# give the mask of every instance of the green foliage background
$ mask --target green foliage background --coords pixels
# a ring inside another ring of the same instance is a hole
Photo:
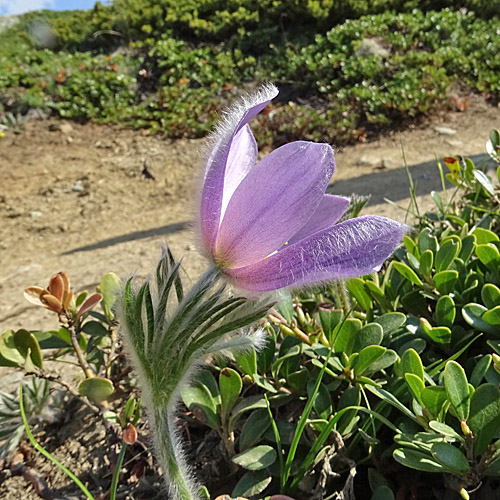
[[[346,143],[368,136],[382,127],[394,127],[419,118],[436,109],[449,105],[448,88],[454,82],[483,94],[496,103],[500,95],[499,59],[500,37],[499,0],[491,1],[484,6],[476,0],[443,2],[334,0],[314,1],[235,0],[228,2],[201,0],[186,1],[118,0],[108,7],[97,3],[93,10],[57,12],[43,11],[24,14],[16,25],[0,34],[0,111],[25,114],[30,108],[41,108],[67,118],[117,123],[127,127],[158,129],[173,137],[196,137],[205,135],[217,118],[216,110],[231,101],[235,95],[250,89],[260,82],[273,81],[283,90],[275,109],[261,120],[260,141],[279,144],[297,138]],[[293,108],[281,105],[291,101],[297,105]]]

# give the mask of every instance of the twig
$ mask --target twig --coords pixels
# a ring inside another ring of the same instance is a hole
[[[79,362],[80,366],[84,372],[86,378],[92,378],[94,375],[91,370],[86,360],[80,347],[77,335],[76,329],[73,325],[70,329],[69,327],[71,342],[74,350]]]

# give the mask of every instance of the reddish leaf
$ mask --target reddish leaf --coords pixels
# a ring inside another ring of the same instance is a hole
[[[54,274],[51,279],[48,287],[48,291],[61,302],[62,302],[64,290],[64,283],[62,277],[58,274]]]
[[[55,297],[49,293],[45,293],[47,294],[43,294],[40,298],[41,302],[45,305],[45,307],[59,314],[63,311],[63,307],[60,301]]]
[[[31,286],[27,288],[26,288],[24,292],[24,297],[31,303],[38,305],[44,305],[41,301],[41,296],[43,292],[47,293],[49,292],[45,289],[40,287],[35,286]]]
[[[137,440],[137,431],[134,425],[130,423],[129,423],[125,429],[123,431],[122,435],[122,439],[125,443],[129,445],[133,445]]]
[[[84,302],[78,312],[77,315],[76,319],[78,320],[80,318],[85,314],[91,310],[101,301],[103,297],[100,293],[95,293]]]

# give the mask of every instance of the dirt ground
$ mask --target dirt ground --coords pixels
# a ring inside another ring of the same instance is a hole
[[[9,328],[48,329],[57,327],[55,315],[26,303],[22,291],[29,285],[47,286],[51,274],[64,270],[68,273],[76,290],[94,289],[103,274],[111,270],[124,277],[136,272],[141,276],[146,275],[159,256],[161,243],[168,243],[177,257],[184,256],[184,267],[192,279],[201,273],[205,264],[196,247],[190,224],[196,212],[194,205],[197,182],[203,163],[200,157],[203,140],[171,140],[137,131],[119,130],[110,126],[84,125],[50,119],[29,121],[19,130],[8,130],[0,143],[0,332]],[[468,109],[463,112],[450,111],[434,117],[424,125],[384,136],[375,141],[337,150],[337,167],[333,178],[334,192],[341,195],[360,194],[373,196],[364,213],[374,213],[405,221],[405,211],[385,202],[385,196],[404,208],[409,205],[408,182],[401,151],[402,147],[417,189],[421,210],[431,208],[430,191],[440,189],[441,184],[434,157],[459,154],[479,160],[484,158],[484,145],[491,128],[500,128],[500,109],[488,104],[478,97],[471,96]],[[21,476],[13,476],[6,481],[1,491],[7,500],[17,498],[21,491],[24,499],[39,498],[31,485],[25,492],[26,482]],[[10,388],[15,379],[12,370],[0,368],[0,389]],[[100,428],[90,434],[96,443],[86,443],[82,437],[76,445],[86,448],[102,441],[105,430]],[[100,464],[88,464],[92,470]]]

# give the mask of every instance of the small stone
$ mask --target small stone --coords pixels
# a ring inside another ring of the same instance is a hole
[[[72,136],[67,136],[66,138],[66,142],[69,144],[70,144],[74,141],[73,140]]]
[[[71,189],[75,192],[79,192],[79,193],[84,191],[85,189],[83,185],[79,183],[77,183],[73,185]]]
[[[73,128],[71,124],[67,122],[63,122],[62,124],[61,122],[59,129],[62,133],[67,134],[71,133],[73,130]]]
[[[457,131],[448,127],[442,126],[436,126],[435,128],[434,126],[434,131],[441,135],[446,135],[451,136],[456,134],[458,132]]]
[[[33,218],[38,218],[42,216],[42,212],[37,210],[35,210],[30,212],[30,216]]]
[[[382,168],[391,168],[393,164],[392,160],[387,158],[382,160]]]
[[[365,156],[361,156],[359,160],[357,161],[357,165],[360,166],[375,167],[381,164],[381,160],[378,158],[372,156],[364,155]]]

